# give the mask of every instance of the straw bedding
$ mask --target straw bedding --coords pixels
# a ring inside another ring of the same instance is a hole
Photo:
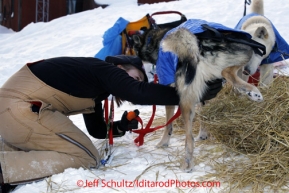
[[[209,130],[212,137],[213,137],[228,150],[232,150],[233,154],[230,155],[228,159],[218,159],[221,157],[215,157],[213,167],[216,172],[214,175],[230,184],[230,191],[250,186],[250,192],[254,190],[258,192],[266,187],[279,191],[287,185],[289,181],[289,86],[289,78],[280,76],[276,78],[270,87],[266,88],[259,88],[264,97],[264,101],[259,103],[251,101],[244,96],[237,95],[229,84],[225,86],[215,99],[211,100],[209,104],[204,106],[202,110],[198,115]],[[235,156],[241,157],[241,159],[236,159],[232,156],[235,151]]]
[[[195,155],[195,165],[202,163],[212,168],[212,172],[202,176],[200,180],[206,181],[211,180],[220,181],[222,186],[217,192],[288,192],[289,178],[289,77],[277,77],[269,88],[259,88],[264,97],[264,101],[259,103],[250,100],[245,96],[241,96],[235,93],[230,85],[226,84],[225,86],[215,99],[213,99],[201,109],[197,109],[196,119],[194,121],[194,137],[198,132],[200,121],[209,130],[210,136],[209,140],[195,142],[196,147],[201,147],[202,151]],[[143,177],[148,172],[161,165],[174,172],[179,171],[178,163],[183,156],[184,150],[177,150],[171,146],[166,150],[170,156],[171,161],[152,164],[135,179]],[[180,118],[173,122],[174,128],[174,133],[172,138],[185,135],[182,119]],[[153,141],[154,143],[158,142],[162,134],[162,130],[146,137],[147,144]],[[153,125],[159,126],[163,124],[166,118],[162,117],[156,117]],[[152,148],[151,153],[155,157],[159,156]],[[140,150],[138,151],[148,151],[148,149]],[[213,188],[208,192],[214,192]]]

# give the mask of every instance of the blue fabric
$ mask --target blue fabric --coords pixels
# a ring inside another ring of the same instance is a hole
[[[171,84],[175,82],[175,74],[178,61],[178,56],[171,52],[163,52],[161,46],[158,53],[158,59],[156,65],[156,71],[158,78],[159,84],[167,85]]]
[[[276,45],[277,50],[273,50],[269,55],[269,56],[262,61],[261,64],[268,64],[281,61],[284,59],[281,57],[281,53],[285,53],[289,54],[289,46],[288,44],[279,33],[278,31],[270,20],[268,21],[270,21],[274,31],[276,38]],[[259,14],[253,13],[252,13],[243,17],[238,23],[234,29],[241,30],[242,24],[248,19],[253,16],[259,16]],[[288,60],[289,56],[284,55],[284,58]]]
[[[106,31],[103,36],[103,45],[104,47],[93,57],[103,60],[107,57],[105,56],[111,56],[118,55],[122,53],[122,38],[120,34],[126,27],[129,22],[121,17],[120,17],[113,26]]]
[[[212,22],[208,22],[204,20],[196,19],[190,19],[180,25],[178,27],[174,28],[167,33],[168,34],[174,31],[175,31],[180,28],[185,28],[189,30],[193,33],[196,34],[204,32],[203,27],[200,25],[205,24],[206,24],[211,27],[218,30],[219,31],[227,31],[240,33],[245,34],[250,38],[251,38],[251,35],[248,33],[240,30],[227,27],[221,24]]]
[[[175,74],[178,62],[178,58],[177,57],[174,53],[168,52],[163,52],[161,46],[158,55],[158,59],[156,65],[156,72],[158,76],[159,82],[160,84],[167,85],[171,84],[175,82]],[[164,37],[180,28],[185,28],[195,34],[201,33],[204,31],[202,26],[200,25],[205,24],[206,24],[220,31],[232,31],[240,33],[245,34],[251,39],[251,35],[245,32],[235,29],[229,28],[220,24],[198,19],[190,19],[183,23],[179,26],[167,32],[167,33]]]

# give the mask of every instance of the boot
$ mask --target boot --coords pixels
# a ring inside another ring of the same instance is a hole
[[[0,166],[0,193],[8,193],[13,191],[17,186],[17,185],[4,184],[3,176],[2,171],[1,164]]]

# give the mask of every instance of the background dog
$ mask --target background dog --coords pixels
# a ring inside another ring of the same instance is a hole
[[[260,64],[260,78],[259,80],[260,86],[264,86],[268,85],[272,82],[273,78],[273,72],[274,68],[273,64],[266,63],[264,59],[268,57],[272,51],[276,41],[275,33],[273,27],[271,23],[264,15],[264,5],[263,0],[253,0],[251,6],[251,11],[252,13],[242,18],[235,28],[248,32],[252,37],[252,39],[262,44],[266,47],[266,55],[263,56],[263,61],[261,66]],[[247,82],[249,78],[248,74],[244,74],[241,69],[237,74],[244,80]]]
[[[206,90],[206,82],[212,80],[223,77],[234,86],[247,94],[249,98],[255,101],[260,101],[264,98],[256,87],[244,81],[237,75],[237,71],[243,67],[252,74],[256,71],[259,64],[262,58],[256,54],[251,46],[241,43],[229,41],[221,41],[212,39],[198,38],[186,28],[181,27],[174,31],[166,34],[166,30],[160,29],[151,29],[141,36],[134,36],[134,47],[138,56],[142,58],[144,61],[148,61],[158,66],[157,62],[160,50],[173,53],[177,56],[178,60],[174,75],[176,88],[180,97],[180,105],[186,133],[185,144],[185,155],[181,165],[181,169],[187,172],[192,171],[193,165],[194,138],[192,134],[192,121],[195,115],[195,105],[200,102],[200,99]],[[172,131],[172,127],[166,127],[161,140],[157,146],[160,147],[166,147],[168,145]],[[197,21],[187,20],[188,25]],[[167,111],[167,119],[172,116]],[[172,66],[168,65],[167,68],[175,68]],[[165,107],[168,110],[173,107]],[[160,75],[158,69],[156,74]]]

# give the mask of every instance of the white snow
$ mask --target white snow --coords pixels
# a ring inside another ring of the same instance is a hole
[[[31,23],[19,32],[0,26],[0,86],[4,83],[9,77],[26,63],[46,58],[62,56],[78,56],[93,57],[102,47],[102,36],[107,29],[111,27],[118,18],[122,17],[130,21],[135,21],[150,13],[161,11],[173,10],[182,12],[188,18],[197,18],[222,24],[233,28],[243,15],[244,7],[244,0],[225,0],[221,1],[203,0],[183,0],[166,3],[146,4],[138,7],[136,0],[117,1],[113,0],[94,0],[100,4],[111,4],[104,9],[100,8],[58,18],[46,23]],[[211,179],[201,179],[204,174],[214,171],[204,162],[198,160],[192,173],[183,173],[179,168],[179,161],[184,152],[184,136],[173,134],[169,148],[163,149],[154,148],[163,132],[159,131],[146,135],[144,145],[140,147],[136,146],[133,141],[138,135],[129,132],[123,137],[114,140],[114,156],[109,167],[102,166],[98,169],[89,170],[81,168],[77,169],[68,168],[62,173],[54,175],[50,178],[29,184],[18,186],[15,192],[20,193],[61,192],[150,192],[219,192],[227,186],[217,178]],[[289,42],[288,24],[289,12],[289,5],[288,0],[265,0],[265,14],[274,24],[285,40]],[[139,108],[145,126],[153,110],[151,106],[136,106],[126,103],[121,107],[115,109],[115,120],[119,119],[124,110],[132,110]],[[221,182],[220,187],[190,187],[187,181],[200,183],[203,181],[214,182]],[[82,130],[87,133],[81,114],[69,118]],[[195,153],[197,159],[199,154],[214,147],[198,142]],[[166,15],[156,17],[157,23],[163,23],[175,20],[179,17]],[[103,153],[105,141],[91,138],[98,150]],[[165,116],[164,106],[157,106],[156,118]],[[155,182],[158,187],[152,187]]]

